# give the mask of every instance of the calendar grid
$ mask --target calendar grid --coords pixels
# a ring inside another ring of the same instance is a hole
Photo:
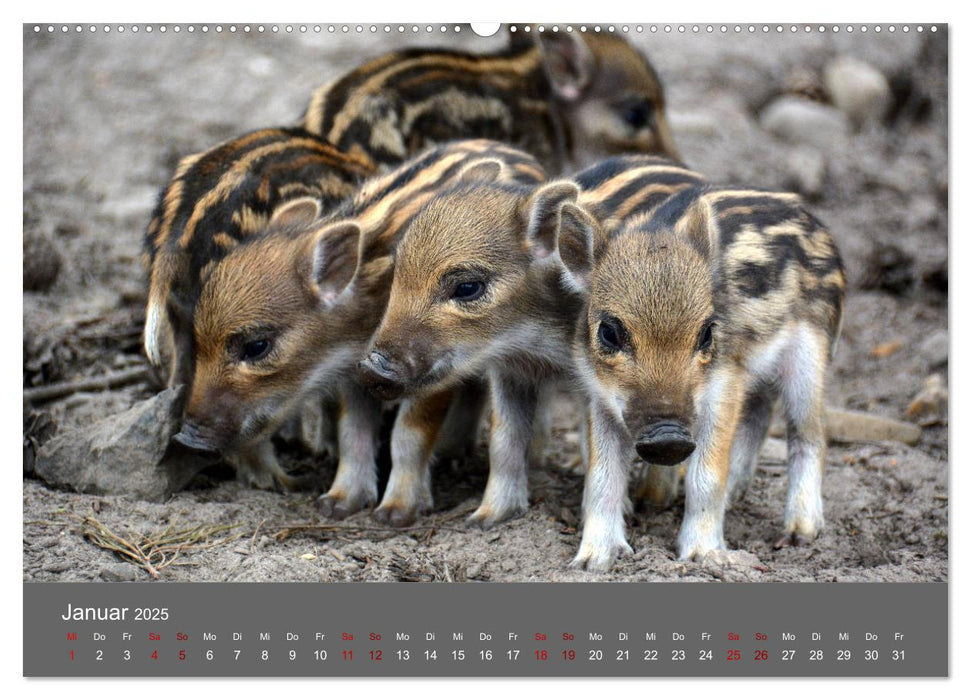
[[[25,584],[25,676],[603,676],[947,676],[947,584],[594,584]]]

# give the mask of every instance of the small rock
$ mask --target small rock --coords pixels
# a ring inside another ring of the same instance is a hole
[[[170,447],[170,439],[179,430],[184,386],[166,390],[151,398],[136,404],[126,411],[103,419],[91,426],[62,431],[39,448],[34,465],[36,475],[53,486],[66,486],[79,492],[104,495],[113,494],[130,494],[147,500],[161,501],[186,485],[197,473],[210,464],[212,460],[174,445]]]
[[[933,332],[924,339],[919,346],[920,354],[925,357],[927,363],[930,368],[935,369],[942,367],[948,364],[949,356],[949,332],[943,328]]]
[[[797,66],[790,70],[783,83],[783,93],[796,96],[815,101],[822,102],[826,100],[826,91],[818,72],[805,66]]]
[[[315,554],[311,553],[307,553],[300,555],[300,559],[304,560],[309,561],[315,560],[317,557]]]
[[[518,567],[516,563],[510,559],[506,559],[501,563],[500,567],[503,572],[509,573],[517,571]]]
[[[136,581],[138,578],[138,573],[134,566],[127,564],[111,564],[106,566],[101,569],[100,574],[101,579],[105,581],[118,582],[125,582]]]
[[[783,96],[771,102],[761,115],[761,123],[763,128],[782,140],[794,144],[807,144],[818,148],[831,149],[845,140],[849,133],[849,123],[843,113],[833,107],[793,96]]]
[[[910,290],[915,281],[914,264],[914,257],[895,245],[887,243],[875,243],[864,264],[864,271],[861,282],[861,287],[865,289],[877,289],[889,292],[896,295],[901,295]]]
[[[743,550],[716,550],[706,554],[700,559],[700,563],[707,568],[715,567],[720,568],[728,567],[749,568],[761,567],[762,564],[758,557],[751,553]]]
[[[869,121],[878,121],[885,117],[892,101],[890,85],[885,76],[878,70],[869,64],[854,58],[844,56],[836,59],[827,65],[824,71],[824,81],[828,92],[834,103],[850,120],[854,124],[859,126]]]
[[[826,160],[817,149],[808,147],[799,147],[790,151],[785,165],[786,171],[787,186],[799,193],[811,198],[821,196],[826,175]]]
[[[948,392],[946,384],[940,374],[933,374],[927,378],[921,390],[908,407],[907,415],[922,425],[930,425],[942,422],[947,414]]]
[[[830,442],[845,443],[861,443],[885,441],[894,441],[912,445],[919,441],[921,433],[920,427],[911,423],[896,420],[877,415],[828,407],[824,411],[824,421],[827,438]]]
[[[23,237],[23,290],[45,292],[53,286],[56,281],[62,266],[62,256],[49,236],[35,231],[25,231]]]
[[[896,340],[876,345],[872,348],[869,353],[872,358],[879,359],[884,359],[890,357],[900,350],[903,346],[902,341]]]
[[[366,561],[368,557],[367,556],[362,548],[358,546],[351,546],[347,548],[346,547],[345,552],[346,556],[350,557],[359,561]]]
[[[66,561],[56,561],[51,563],[50,563],[43,566],[43,571],[50,573],[62,573],[71,569],[71,563]]]

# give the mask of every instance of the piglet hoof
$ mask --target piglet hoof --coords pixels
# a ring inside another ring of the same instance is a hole
[[[302,484],[304,480],[296,478],[281,471],[280,473],[274,475],[274,486],[275,490],[284,491],[292,491],[298,489]]]
[[[701,561],[704,557],[710,553],[727,549],[723,540],[715,537],[700,537],[689,539],[682,538],[679,548],[678,560],[682,561]]]
[[[802,547],[807,546],[812,543],[815,538],[811,536],[798,532],[790,532],[782,535],[773,545],[774,550],[779,550],[791,547]]]
[[[237,467],[237,480],[241,483],[250,488],[270,491],[279,489],[278,480],[277,475],[266,469],[261,469],[255,470],[243,467]]]
[[[663,510],[668,508],[677,500],[681,478],[679,467],[649,465],[639,486],[636,493],[636,500],[640,506],[645,506],[655,510]]]
[[[382,504],[373,514],[374,519],[383,524],[393,527],[406,527],[415,523],[424,510],[417,506],[410,506],[395,504]]]
[[[344,494],[331,491],[317,498],[317,508],[323,516],[337,520],[346,518],[373,504],[373,499],[369,499],[366,495],[360,495],[356,497],[350,497]]]
[[[527,506],[523,505],[517,505],[497,510],[489,507],[483,504],[473,513],[468,517],[467,522],[470,526],[479,528],[484,530],[506,521],[520,517],[525,514],[527,510]]]
[[[566,472],[578,476],[582,476],[586,473],[587,465],[582,456],[576,455],[570,459],[560,468]]]
[[[579,551],[569,566],[575,569],[603,573],[609,571],[618,559],[633,554],[633,548],[624,540],[612,545],[604,545],[597,547],[581,544]]]

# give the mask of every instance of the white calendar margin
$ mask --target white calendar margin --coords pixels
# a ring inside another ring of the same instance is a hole
[[[15,95],[22,95],[22,22],[160,22],[208,22],[242,18],[278,21],[389,22],[546,21],[647,20],[653,23],[692,22],[809,20],[830,23],[951,21],[949,124],[971,124],[968,51],[962,41],[971,24],[953,20],[955,3],[935,0],[917,3],[892,0],[853,7],[845,0],[817,0],[805,6],[760,0],[642,4],[617,0],[538,2],[527,6],[520,0],[480,0],[481,5],[435,0],[413,3],[379,0],[349,5],[278,0],[270,4],[247,0],[203,6],[196,0],[171,0],[163,5],[150,6],[119,2],[53,0],[31,3],[7,2],[2,21],[3,92],[8,98],[2,112],[5,157],[0,184],[5,235],[0,238],[0,284],[3,327],[22,328],[22,107],[14,113]],[[950,652],[952,681],[896,680],[825,680],[809,683],[796,679],[632,679],[413,679],[172,679],[159,683],[152,679],[60,680],[22,679],[22,520],[21,457],[18,412],[13,402],[22,395],[21,348],[16,337],[0,344],[0,396],[4,397],[0,419],[0,444],[5,446],[4,500],[0,601],[18,601],[16,617],[7,609],[1,667],[5,686],[16,696],[78,700],[120,696],[148,700],[186,694],[193,697],[228,691],[247,698],[281,690],[290,694],[348,694],[360,699],[374,694],[419,695],[423,700],[492,698],[495,694],[537,695],[584,699],[605,691],[618,698],[672,694],[675,698],[705,696],[778,693],[797,700],[835,691],[839,696],[877,691],[882,698],[908,697],[930,690],[937,697],[955,697],[971,676],[967,663],[961,662],[971,650],[969,604],[952,593],[969,578],[969,557],[951,548],[949,585],[951,594]],[[969,370],[951,363],[951,451],[951,503],[971,498],[971,477],[962,468],[971,456],[971,431],[965,431],[968,412]],[[951,209],[950,267],[971,263],[971,211],[966,197]],[[958,127],[950,135],[951,191],[967,192],[971,173],[971,141]],[[949,322],[952,348],[968,348],[968,313],[962,302],[971,302],[971,275],[950,275],[949,310],[964,309],[964,327]],[[959,507],[949,512],[950,543],[971,540],[966,511]]]

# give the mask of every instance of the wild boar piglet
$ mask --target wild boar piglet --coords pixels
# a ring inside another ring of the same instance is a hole
[[[161,370],[170,385],[193,385],[199,348],[194,330],[199,301],[207,281],[235,250],[287,228],[289,218],[330,211],[352,196],[365,178],[376,173],[376,166],[367,157],[349,155],[303,129],[271,128],[254,131],[182,159],[161,194],[144,238],[144,262],[150,274],[144,338],[146,356]],[[221,446],[223,456],[236,467],[239,478],[250,485],[265,487],[289,483],[268,441],[242,441]],[[197,450],[209,446],[183,430],[178,440]]]
[[[325,514],[342,518],[374,503],[377,498],[377,454],[382,406],[359,383],[355,369],[384,311],[390,288],[394,249],[400,230],[427,198],[449,183],[487,177],[541,181],[545,176],[533,158],[490,141],[464,141],[429,150],[388,173],[365,181],[351,200],[324,217],[315,198],[290,201],[274,212],[265,236],[243,240],[204,272],[192,322],[194,369],[181,432],[176,438],[189,446],[234,453],[255,445],[270,445],[269,438],[309,397],[334,397],[339,403],[337,430],[339,461],[334,483],[318,504]],[[451,390],[405,402],[392,435],[392,457],[398,461],[428,461],[451,403]]]
[[[573,375],[572,340],[582,301],[582,289],[570,276],[565,263],[584,252],[561,244],[568,236],[560,230],[581,224],[573,217],[560,221],[566,204],[591,195],[607,201],[614,195],[630,211],[649,211],[673,191],[699,181],[701,177],[670,160],[646,156],[624,156],[578,175],[575,181],[557,181],[541,186],[479,181],[446,189],[429,199],[404,230],[396,254],[394,278],[388,308],[361,367],[362,377],[374,392],[384,397],[417,396],[473,378],[488,377],[491,390],[492,418],[489,441],[490,473],[482,503],[470,520],[485,527],[522,514],[528,506],[527,476],[539,395],[552,381],[570,383]],[[426,474],[400,476],[397,464],[389,482],[390,495],[399,481],[410,483],[428,478]]]
[[[350,153],[360,152],[382,164],[395,164],[430,145],[465,138],[490,138],[520,147],[537,157],[550,173],[560,173],[571,166],[584,166],[609,155],[631,152],[653,153],[678,157],[666,116],[664,91],[659,77],[647,58],[622,37],[596,33],[521,31],[512,36],[507,49],[482,55],[452,50],[417,48],[381,55],[315,91],[301,125]]]
[[[813,540],[824,524],[821,485],[826,447],[822,421],[824,377],[842,322],[845,277],[838,249],[824,226],[804,209],[797,195],[699,185],[672,196],[652,214],[632,218],[606,236],[596,222],[564,207],[563,216],[585,222],[561,231],[565,244],[583,253],[567,261],[574,281],[587,292],[587,302],[577,327],[574,352],[580,376],[590,397],[590,455],[585,487],[583,536],[575,564],[599,571],[609,568],[617,556],[630,551],[624,531],[628,468],[634,451],[650,464],[674,465],[687,461],[684,519],[678,541],[678,557],[689,560],[725,548],[723,521],[726,504],[745,493],[778,398],[788,426],[789,482],[780,546]]]

